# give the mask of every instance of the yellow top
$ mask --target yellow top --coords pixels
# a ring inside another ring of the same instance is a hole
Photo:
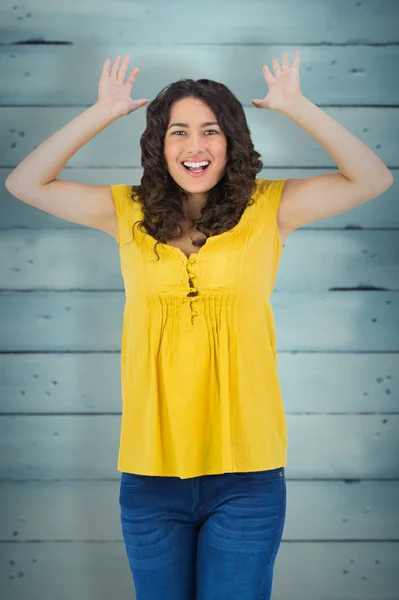
[[[276,180],[258,179],[253,205],[247,206],[238,223],[230,230],[208,238],[204,246],[189,258],[177,247],[162,243],[157,246],[159,262],[154,251],[156,239],[132,225],[143,217],[140,204],[130,199],[131,185],[120,184],[111,186],[119,224],[118,242],[125,293],[121,355],[122,412],[118,471],[147,475],[174,476],[184,479],[208,474],[271,469],[286,465],[286,422],[278,375],[274,318],[270,299],[283,246],[278,237],[276,215],[286,179]]]

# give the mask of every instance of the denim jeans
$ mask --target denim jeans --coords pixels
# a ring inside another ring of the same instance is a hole
[[[119,504],[123,537],[137,600],[269,600],[271,596],[274,565],[283,533],[286,511],[286,484],[284,466],[271,470],[227,473],[182,479],[170,476],[150,476],[121,472]]]

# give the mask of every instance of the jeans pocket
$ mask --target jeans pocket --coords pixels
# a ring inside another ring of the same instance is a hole
[[[126,472],[122,472],[121,474],[120,487],[127,489],[136,488],[143,484],[148,478],[148,475],[136,474]]]
[[[234,472],[231,474],[235,477],[242,478],[259,479],[263,481],[273,480],[285,477],[285,471],[284,467],[278,467],[280,468],[266,470],[243,472]]]

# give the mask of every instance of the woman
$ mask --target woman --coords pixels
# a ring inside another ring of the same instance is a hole
[[[255,107],[283,112],[322,144],[341,172],[302,179],[256,180],[263,163],[254,149],[242,106],[226,86],[210,80],[181,80],[163,89],[147,108],[147,127],[141,138],[143,173],[141,185],[86,185],[55,179],[72,155],[106,126],[147,104],[148,99],[132,100],[130,94],[139,70],[135,68],[124,82],[130,57],[104,62],[97,103],[45,141],[18,165],[6,181],[7,189],[19,199],[59,217],[108,232],[118,241],[126,296],[121,352],[123,405],[119,456],[121,524],[125,545],[138,600],[220,600],[270,598],[274,566],[285,523],[286,505],[285,471],[287,443],[285,416],[279,383],[273,311],[269,300],[284,244],[289,233],[304,224],[339,214],[379,195],[393,183],[392,174],[377,156],[352,134],[302,95],[299,82],[299,51],[291,66],[284,52],[281,65],[273,59],[274,76],[263,66],[268,92],[263,100],[251,100]]]

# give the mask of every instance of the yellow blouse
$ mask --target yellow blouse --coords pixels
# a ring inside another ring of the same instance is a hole
[[[122,411],[118,471],[147,475],[174,476],[184,479],[208,474],[271,469],[286,465],[287,440],[284,407],[279,383],[274,318],[270,299],[283,246],[278,237],[276,215],[286,179],[276,180],[258,179],[253,205],[247,206],[238,223],[230,230],[208,238],[204,246],[188,258],[179,248],[163,243],[158,244],[159,262],[154,251],[156,240],[132,224],[143,218],[140,204],[130,199],[131,186],[123,184],[111,185],[119,225],[118,240],[121,270],[125,288],[121,358]]]

